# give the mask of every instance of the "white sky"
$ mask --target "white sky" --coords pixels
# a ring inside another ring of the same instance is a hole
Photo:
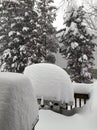
[[[62,6],[59,10],[58,8],[56,20],[54,23],[54,26],[57,27],[57,30],[61,29],[63,26],[63,22],[64,8]],[[61,6],[61,1],[63,0],[54,0],[56,6],[59,7]]]

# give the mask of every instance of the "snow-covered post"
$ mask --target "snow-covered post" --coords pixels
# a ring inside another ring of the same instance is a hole
[[[38,107],[36,97],[34,92],[33,87],[30,81],[27,77],[22,74],[10,73],[1,72],[0,75],[0,130],[30,130],[34,129],[35,126],[38,120]]]

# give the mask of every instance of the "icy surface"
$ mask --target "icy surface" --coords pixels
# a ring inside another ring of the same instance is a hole
[[[38,124],[36,125],[36,129],[34,130],[97,130],[97,82],[95,82],[91,87],[90,98],[86,105],[84,107],[83,105],[82,111],[78,111],[80,112],[72,116],[69,116],[69,117],[59,114],[55,113],[55,112],[48,110],[40,110],[39,117],[40,117],[39,120]]]
[[[33,85],[32,87],[31,83],[27,77],[21,74],[9,73],[5,72],[1,72],[0,75],[0,130],[32,130],[32,129],[36,122],[38,118],[38,108],[36,100],[33,89]]]
[[[47,100],[55,101],[59,101],[63,103],[65,103],[72,104],[74,99],[73,98],[73,93],[74,95],[73,91],[72,84],[69,76],[64,70],[57,66],[52,64],[42,63],[38,64],[37,64],[26,67],[25,72],[24,70],[24,74],[28,76],[31,79],[32,83],[33,84],[38,98],[42,98],[42,97]]]

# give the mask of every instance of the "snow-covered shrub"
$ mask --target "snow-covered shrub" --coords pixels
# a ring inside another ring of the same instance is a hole
[[[42,98],[46,100],[54,101],[58,101],[62,103],[66,103],[71,104],[73,103],[73,93],[74,95],[72,85],[69,75],[61,68],[55,65],[46,63],[39,63],[41,64],[36,64],[29,66],[25,68],[24,74],[30,78],[32,83],[34,86],[37,97],[38,98]]]
[[[0,130],[32,130],[32,129],[36,123],[38,119],[38,108],[36,98],[33,89],[33,87],[30,81],[27,77],[22,74],[10,73],[1,72],[0,75]]]

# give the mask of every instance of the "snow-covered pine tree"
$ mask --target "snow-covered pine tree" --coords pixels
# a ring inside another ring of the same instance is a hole
[[[94,49],[96,44],[93,41],[94,35],[92,34],[90,34],[89,30],[88,30],[86,25],[84,21],[85,15],[85,11],[83,11],[83,5],[76,10],[72,7],[72,9],[69,13],[71,14],[65,19],[64,18],[65,22],[66,30],[62,36],[61,41],[63,44],[62,50],[61,52],[65,57],[67,60],[67,68],[69,69],[71,78],[73,81],[86,83],[91,82],[92,77],[92,70],[94,57],[93,55]]]
[[[37,29],[39,33],[38,32],[39,36],[39,40],[41,47],[40,45],[40,50],[44,57],[44,62],[46,61],[47,55],[51,54],[52,52],[56,53],[57,51],[58,45],[58,41],[56,37],[56,30],[53,25],[53,23],[56,17],[56,8],[57,7],[53,6],[53,0],[38,0],[37,3],[37,11],[39,15],[38,20],[38,24]]]
[[[38,62],[41,62],[42,58],[42,54],[40,53],[38,40],[38,36],[36,28],[38,16],[36,12],[33,9],[33,0],[25,0],[13,1],[15,0],[8,1],[4,0],[6,1],[3,1],[0,7],[0,35],[1,39],[0,40],[0,44],[2,45],[1,49],[2,53],[1,54],[1,71],[21,72],[22,72],[27,65]]]

